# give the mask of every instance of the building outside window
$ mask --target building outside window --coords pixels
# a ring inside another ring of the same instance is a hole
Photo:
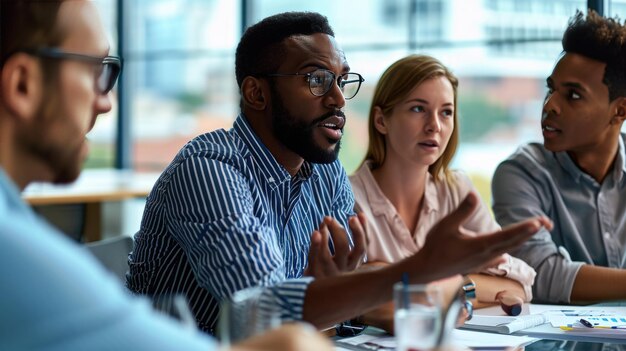
[[[363,159],[367,143],[367,116],[373,91],[382,71],[396,60],[409,54],[422,53],[437,57],[460,78],[459,99],[461,145],[452,167],[465,170],[472,178],[485,200],[490,201],[489,183],[495,166],[523,143],[542,140],[539,121],[546,89],[545,82],[561,50],[560,39],[569,19],[577,9],[586,10],[587,0],[388,0],[337,1],[333,0],[300,1],[288,0],[125,0],[126,29],[122,34],[126,44],[124,73],[128,82],[124,92],[129,108],[132,142],[132,168],[142,171],[161,172],[185,143],[197,135],[219,128],[229,128],[239,112],[239,96],[234,73],[234,52],[241,34],[242,20],[242,3],[246,4],[246,16],[252,24],[272,14],[285,11],[315,11],[327,16],[353,70],[362,74],[366,81],[355,99],[348,101],[345,111],[348,119],[340,158],[349,174],[355,170]],[[94,148],[86,167],[111,167],[116,143],[117,109],[99,119],[90,137]],[[111,33],[113,48],[117,45],[115,0],[96,0]],[[607,1],[607,15],[626,17],[626,0]]]

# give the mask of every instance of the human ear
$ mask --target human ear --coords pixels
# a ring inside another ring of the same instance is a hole
[[[377,131],[382,134],[385,135],[387,134],[387,127],[386,127],[384,115],[381,108],[379,106],[375,106],[374,109],[374,125]]]
[[[625,97],[621,97],[617,99],[615,109],[615,113],[612,119],[611,120],[611,124],[622,124],[626,118],[626,99]]]
[[[255,110],[259,111],[264,110],[267,106],[266,89],[266,85],[260,79],[253,77],[249,76],[243,79],[241,88],[241,92],[243,100],[245,105]]]
[[[26,54],[22,53],[17,53],[8,58],[2,68],[0,80],[2,103],[9,112],[16,117],[22,119],[32,119],[38,109],[43,89],[43,80],[41,67],[33,58]]]

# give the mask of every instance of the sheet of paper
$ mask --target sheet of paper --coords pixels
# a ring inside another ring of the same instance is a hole
[[[516,347],[530,343],[538,339],[524,336],[517,336],[496,334],[455,329],[451,334],[448,344],[459,347],[484,348],[503,347],[501,348],[512,347]],[[338,347],[345,346],[345,347],[354,346],[364,349],[389,350],[395,350],[397,344],[393,336],[375,336],[363,334],[355,337],[341,339],[336,342]]]
[[[547,311],[562,310],[578,310],[597,311],[601,311],[610,312],[618,314],[624,314],[624,307],[614,306],[578,306],[556,305],[530,304],[529,305],[529,313],[534,314],[543,313]]]
[[[395,337],[387,335],[382,336],[375,335],[362,334],[358,336],[340,339],[336,341],[336,345],[340,347],[342,346],[354,348],[355,347],[365,350],[369,349],[382,350],[395,350],[397,345]]]
[[[517,318],[513,317],[505,316],[490,316],[478,315],[473,318],[464,324],[471,324],[485,326],[493,326],[493,327],[497,326],[504,325],[513,321]]]
[[[475,348],[488,347],[511,347],[515,348],[522,345],[528,344],[537,340],[538,339],[525,336],[518,336],[489,333],[455,329],[451,334],[450,345]]]
[[[600,328],[622,328],[626,329],[626,314],[618,314],[613,311],[594,309],[577,308],[575,309],[564,309],[557,311],[551,311],[545,312],[547,315],[550,322],[553,327],[588,327],[579,322],[583,319],[595,327]]]

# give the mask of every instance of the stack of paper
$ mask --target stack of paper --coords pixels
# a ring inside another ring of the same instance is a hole
[[[501,316],[496,316],[476,315],[471,320],[466,322],[461,328],[464,329],[483,331],[495,332],[503,334],[509,334],[543,324],[548,321],[545,315],[541,314],[536,315],[527,315],[515,317]]]
[[[451,334],[447,344],[452,346],[470,348],[486,348],[490,349],[495,348],[516,348],[523,345],[526,345],[538,339],[522,336],[502,335],[461,330],[455,329]],[[354,337],[337,340],[336,344],[339,349],[341,348],[355,350],[396,350],[397,344],[394,336],[386,336],[362,334]]]

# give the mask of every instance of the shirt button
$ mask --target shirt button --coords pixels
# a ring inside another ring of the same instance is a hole
[[[271,183],[275,181],[274,180],[273,177],[269,177],[267,181]]]
[[[609,232],[605,232],[604,234],[604,238],[608,240],[609,239],[611,238],[611,234]]]

